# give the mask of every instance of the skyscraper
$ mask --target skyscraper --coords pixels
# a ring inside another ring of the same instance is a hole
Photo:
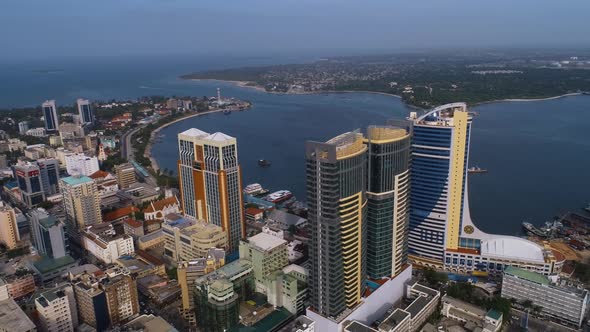
[[[241,169],[238,162],[237,145],[236,139],[219,132],[211,134],[193,128],[179,134],[179,155],[178,170],[183,210],[186,215],[195,219],[203,219],[210,223],[221,227],[228,235],[230,253],[239,249],[239,240],[245,236],[245,228],[243,222],[243,213]]]
[[[88,100],[79,98],[78,100],[77,98],[77,105],[79,114],[80,124],[92,124],[93,122],[94,116],[93,111]]]
[[[29,217],[33,244],[40,254],[55,259],[60,258],[68,254],[68,249],[64,229],[64,225],[58,221],[55,217],[48,214],[45,210],[38,208],[30,212]]]
[[[45,124],[45,128],[47,132],[54,132],[58,130],[59,126],[59,122],[56,104],[55,105],[55,100],[46,100],[42,105],[42,111],[44,119]]]
[[[373,126],[368,128],[366,143],[368,148],[367,189],[367,275],[372,278],[377,279],[394,276],[400,273],[407,262],[407,236],[409,205],[409,194],[410,176],[409,171],[411,130],[392,127],[381,127]]]
[[[409,243],[409,252],[414,261],[435,267],[442,267],[445,248],[456,249],[459,244],[459,235],[463,218],[463,209],[466,187],[467,164],[471,123],[471,118],[464,103],[455,103],[441,106],[414,120],[412,148],[412,171]]]
[[[86,226],[102,222],[102,218],[100,206],[100,196],[95,182],[87,176],[71,176],[70,177],[62,178],[60,186],[62,191],[64,208],[66,213],[66,219],[69,232],[81,230],[84,230]]]
[[[415,264],[460,273],[471,273],[475,271],[484,274],[498,275],[508,266],[522,267],[535,272],[548,275],[559,273],[565,261],[565,257],[551,248],[517,237],[486,233],[478,229],[471,218],[469,208],[468,183],[468,165],[472,118],[469,114],[465,103],[454,103],[437,107],[418,118],[414,112],[410,117],[414,122],[413,126],[409,239],[409,257]]]
[[[39,167],[36,163],[26,162],[19,162],[18,164],[13,166],[14,173],[18,183],[23,203],[29,208],[31,208],[43,202],[46,198],[42,183],[41,175]]]
[[[28,121],[22,121],[18,123],[19,130],[19,134],[24,136],[29,129],[29,125]]]
[[[59,193],[59,160],[52,158],[47,158],[43,159],[38,159],[36,162],[39,167],[41,177],[42,187],[44,192],[46,196],[50,196]]]
[[[311,239],[309,244],[310,260],[310,278],[309,289],[311,306],[314,311],[326,317],[335,317],[358,304],[365,289],[366,269],[366,212],[367,208],[366,187],[367,147],[363,142],[363,135],[357,131],[340,135],[326,142],[306,142],[307,199],[309,208],[308,216]]]

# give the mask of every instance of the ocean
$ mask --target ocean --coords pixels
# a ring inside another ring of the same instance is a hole
[[[304,144],[306,140],[323,141],[343,132],[405,117],[411,110],[396,97],[369,93],[335,93],[304,95],[290,95],[270,94],[252,89],[238,87],[230,83],[210,81],[186,81],[178,79],[179,75],[201,70],[249,65],[259,65],[312,60],[308,59],[266,58],[215,58],[89,59],[40,63],[0,64],[0,108],[40,105],[44,99],[56,99],[58,104],[70,104],[80,97],[96,100],[129,99],[150,95],[183,96],[213,96],[218,86],[224,95],[252,101],[254,105],[250,110],[229,115],[213,114],[192,118],[172,125],[161,131],[162,139],[153,147],[153,153],[161,168],[175,170],[177,157],[177,133],[192,127],[211,132],[220,131],[237,138],[239,158],[243,169],[244,184],[258,182],[272,190],[289,189],[300,199],[305,201]],[[525,218],[539,225],[566,210],[578,210],[590,201],[590,141],[588,134],[590,123],[590,96],[576,96],[559,99],[530,102],[499,102],[472,107],[477,114],[473,120],[470,163],[490,170],[485,174],[473,174],[469,176],[471,214],[477,225],[484,231],[512,235],[520,235],[520,224]],[[260,158],[272,161],[272,167],[260,168],[257,163]]]

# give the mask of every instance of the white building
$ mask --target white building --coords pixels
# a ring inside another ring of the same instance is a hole
[[[502,282],[502,287],[501,296],[510,299],[514,299],[519,303],[528,300],[532,302],[532,305],[541,307],[541,314],[553,321],[562,324],[579,328],[585,318],[590,298],[587,290],[574,287],[556,285],[551,283],[550,279],[543,275],[518,268],[511,267],[507,267],[504,271]]]
[[[66,166],[67,171],[69,175],[78,174],[88,176],[95,173],[99,170],[99,165],[97,157],[90,157],[81,153],[65,156]]]
[[[133,239],[131,236],[124,234],[117,234],[111,224],[103,224],[89,227],[82,237],[84,248],[90,252],[94,256],[101,261],[107,264],[115,263],[118,258],[125,255],[130,255],[135,252],[134,248]]]
[[[35,307],[39,314],[39,318],[41,331],[48,332],[60,332],[73,331],[78,325],[78,320],[77,307],[73,288],[71,284],[65,284],[44,292],[39,297],[35,299]]]
[[[470,323],[481,329],[482,332],[495,332],[500,330],[502,326],[502,313],[492,310],[487,311],[469,303],[450,297],[445,295],[442,299],[442,308],[441,312],[443,316],[448,317],[463,323]]]
[[[45,137],[46,135],[46,129],[41,127],[37,128],[34,128],[26,130],[25,135],[29,136],[38,137]]]

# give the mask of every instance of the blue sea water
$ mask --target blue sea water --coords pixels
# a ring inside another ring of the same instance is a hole
[[[305,140],[325,140],[345,131],[384,123],[388,119],[405,117],[410,110],[396,97],[365,93],[345,93],[302,95],[287,95],[271,94],[222,82],[178,80],[178,76],[192,71],[237,66],[305,61],[310,59],[264,58],[224,58],[120,59],[60,60],[42,63],[0,64],[0,108],[37,105],[46,99],[56,99],[59,104],[73,103],[79,97],[100,100],[135,98],[148,95],[191,96],[214,95],[218,86],[224,95],[253,101],[254,105],[250,110],[229,115],[211,114],[176,123],[161,131],[162,141],[154,146],[153,153],[162,168],[175,170],[177,157],[177,133],[192,127],[211,132],[221,131],[238,139],[238,150],[245,183],[259,182],[272,190],[289,189],[300,199],[305,200],[304,146]],[[489,170],[488,174],[469,175],[471,213],[477,225],[485,231],[506,234],[519,234],[521,221],[525,218],[539,224],[566,210],[578,210],[590,201],[590,134],[590,96],[577,96],[560,99],[532,102],[504,102],[481,105],[471,109],[478,113],[473,122],[470,161]],[[260,168],[256,161],[262,158],[270,160],[273,164],[268,168]]]

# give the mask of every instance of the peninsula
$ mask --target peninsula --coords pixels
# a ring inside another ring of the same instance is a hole
[[[293,94],[335,92],[378,92],[400,96],[406,104],[423,108],[428,108],[458,100],[463,100],[471,104],[503,100],[522,100],[547,98],[590,91],[590,51],[564,52],[510,51],[454,51],[430,53],[404,53],[388,55],[333,57],[318,60],[310,63],[238,68],[198,72],[180,76],[184,79],[213,79],[233,82],[241,86],[257,88],[268,92]]]

